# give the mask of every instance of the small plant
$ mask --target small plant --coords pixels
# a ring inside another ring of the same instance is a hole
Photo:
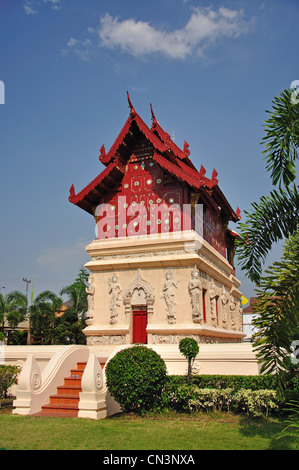
[[[107,387],[111,395],[119,404],[124,411],[134,411],[141,412],[152,408],[159,402],[166,379],[167,375],[165,361],[154,351],[144,346],[135,346],[119,351],[109,362],[106,367]]]
[[[259,417],[263,416],[268,418],[270,411],[278,409],[277,398],[277,392],[274,390],[257,390],[253,391],[249,389],[248,390],[240,389],[233,397],[234,404],[237,410],[240,410],[255,417]]]
[[[182,354],[187,358],[188,362],[188,364],[187,383],[190,384],[191,373],[192,371],[192,366],[197,355],[199,351],[199,347],[197,341],[192,338],[183,338],[179,343],[179,349],[181,353]]]
[[[0,365],[0,398],[7,398],[7,392],[10,387],[15,384],[17,384],[17,381],[19,370],[17,366],[12,366]]]

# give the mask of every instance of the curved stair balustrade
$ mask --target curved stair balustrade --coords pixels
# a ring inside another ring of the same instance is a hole
[[[81,345],[71,345],[63,348],[56,353],[51,359],[41,374],[41,372],[33,354],[29,354],[26,362],[20,374],[18,382],[18,388],[16,394],[16,399],[13,403],[13,414],[31,415],[41,412],[43,406],[47,405],[50,396],[55,395],[59,387],[67,376],[77,363],[87,362],[89,355],[89,347]]]

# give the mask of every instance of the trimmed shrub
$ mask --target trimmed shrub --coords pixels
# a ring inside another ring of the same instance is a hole
[[[199,346],[195,339],[191,338],[183,338],[179,343],[179,349],[182,355],[187,358],[188,362],[188,366],[187,381],[188,385],[190,382],[192,368],[192,365],[199,351]]]
[[[277,392],[273,390],[257,390],[255,391],[240,389],[233,397],[234,404],[237,410],[240,409],[248,414],[252,414],[253,416],[258,417],[263,416],[268,417],[271,410],[278,410]]]
[[[231,411],[239,413],[245,413],[257,417],[263,416],[268,417],[270,411],[274,411],[279,409],[278,402],[276,395],[276,391],[272,390],[256,390],[256,391],[241,389],[236,392],[230,388],[223,389],[203,388],[199,388],[194,385],[190,386],[185,385],[178,386],[176,391],[169,397],[169,407],[179,412],[191,412],[219,410],[224,411]]]
[[[120,351],[110,360],[106,367],[107,387],[111,395],[119,404],[124,411],[133,411],[137,412],[150,409],[159,403],[163,387],[166,381],[167,373],[165,363],[159,354],[152,350],[144,346],[137,345]]]
[[[252,376],[251,379],[246,376],[239,376],[205,376],[207,382],[203,380],[204,383],[209,383],[208,387],[196,385],[196,380],[199,376],[192,380],[192,385],[187,385],[185,376],[167,376],[167,380],[163,389],[161,400],[159,406],[155,409],[158,411],[175,411],[179,413],[190,412],[215,410],[230,411],[237,413],[245,413],[255,416],[263,416],[267,417],[271,411],[281,411],[284,407],[284,403],[278,400],[276,390],[266,388],[267,381],[265,376]],[[245,384],[252,385],[256,385],[256,389],[241,387]],[[218,384],[217,388],[211,386],[211,382]],[[240,379],[237,384],[231,377]],[[261,378],[265,378],[265,383],[262,382]],[[232,383],[232,387],[227,385]],[[260,384],[261,388],[257,388]]]

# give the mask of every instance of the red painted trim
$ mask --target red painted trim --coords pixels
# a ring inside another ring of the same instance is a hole
[[[70,191],[69,201],[74,204],[76,204],[84,199],[85,195],[86,196],[98,185],[110,174],[113,169],[117,167],[121,172],[122,170],[118,160],[114,160],[116,161],[110,163],[102,172],[83,189],[78,193],[76,195],[75,192],[74,185],[71,186]]]
[[[115,156],[117,150],[119,146],[120,146],[129,130],[133,119],[132,118],[131,114],[130,114],[125,123],[122,129],[118,135],[115,141],[107,154],[105,153],[100,155],[99,159],[103,164],[107,164],[111,162],[111,161]]]
[[[178,166],[175,165],[167,160],[161,155],[155,154],[153,155],[153,159],[158,162],[161,166],[178,178],[188,183],[192,188],[198,189],[202,186],[205,185],[212,188],[214,184],[209,179],[202,175],[202,177],[198,171],[195,175],[195,171],[192,175],[188,172],[188,173]]]

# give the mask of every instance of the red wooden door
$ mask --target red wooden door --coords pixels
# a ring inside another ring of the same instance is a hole
[[[146,344],[147,342],[147,334],[146,330],[147,324],[147,311],[145,310],[136,310],[134,311],[133,312],[133,337],[132,341],[133,343],[137,343]]]

